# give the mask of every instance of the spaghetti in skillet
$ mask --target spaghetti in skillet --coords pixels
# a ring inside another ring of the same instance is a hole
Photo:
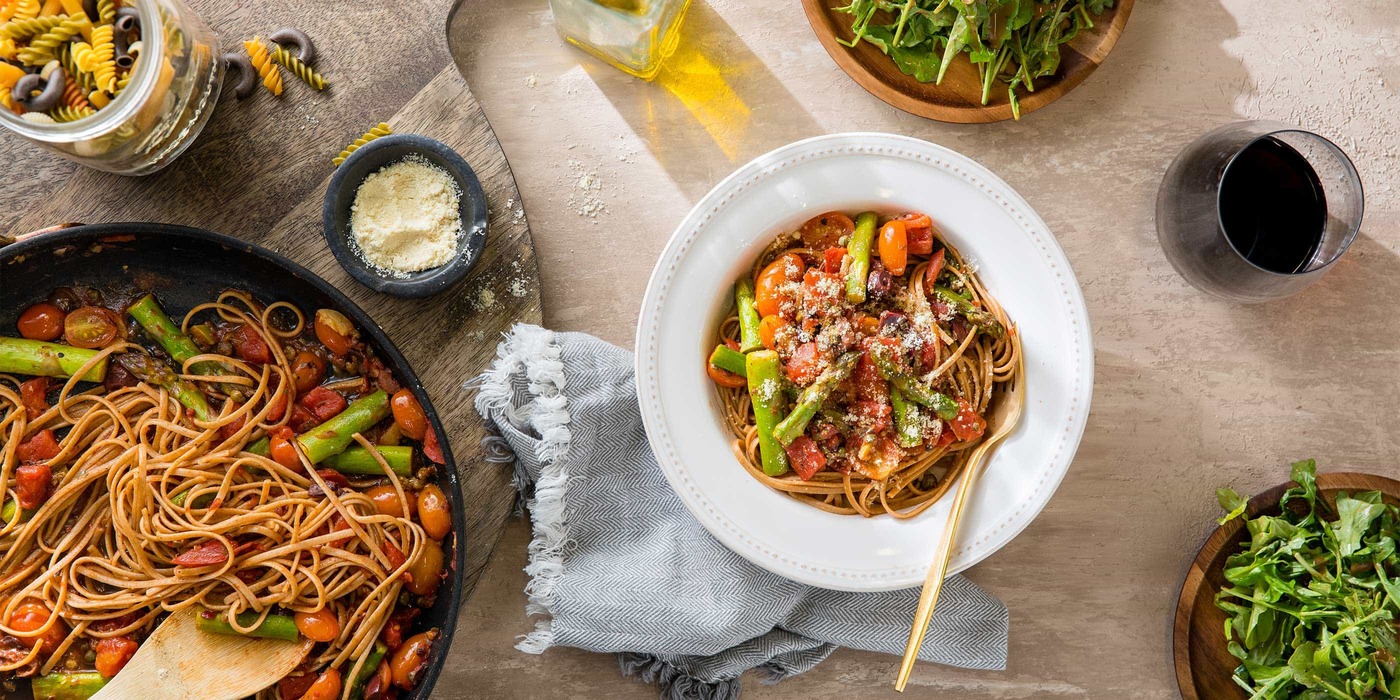
[[[303,642],[310,649],[303,666],[257,697],[293,699],[388,698],[415,686],[439,630],[408,633],[415,617],[432,604],[445,573],[444,544],[452,526],[447,496],[430,481],[443,458],[436,436],[414,394],[403,388],[341,313],[323,308],[311,319],[290,303],[263,304],[246,293],[231,290],[192,310],[177,325],[150,294],[125,305],[108,305],[94,289],[60,289],[19,316],[19,338],[0,336],[0,677],[8,686],[27,678],[36,697],[87,698],[119,672],[153,628],[171,611],[198,606],[198,627],[210,633],[245,634]]]
[[[800,230],[779,236],[735,285],[735,310],[718,322],[717,345],[705,368],[718,390],[740,463],[755,479],[804,503],[832,513],[910,518],[929,508],[952,483],[987,427],[985,417],[1017,370],[1015,328],[999,304],[988,293],[973,267],[938,233],[928,216],[916,213],[885,217],[868,211],[852,219],[842,212],[828,212],[806,222]]]

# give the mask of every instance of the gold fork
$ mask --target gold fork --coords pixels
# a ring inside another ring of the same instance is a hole
[[[1013,379],[1008,384],[988,421],[992,434],[975,447],[967,462],[933,561],[925,580],[894,689],[900,692],[904,690],[926,633],[945,578],[962,513],[970,493],[978,478],[983,464],[995,448],[1014,428],[1020,420],[1025,399],[1024,368],[1019,332],[1013,332],[1017,369]]]

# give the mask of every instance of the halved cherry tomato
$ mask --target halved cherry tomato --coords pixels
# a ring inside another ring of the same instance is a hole
[[[430,461],[440,465],[445,465],[445,458],[438,440],[438,436],[433,428],[429,426],[424,439],[422,447],[424,455],[428,457]]]
[[[56,305],[46,302],[40,302],[29,307],[18,317],[17,326],[22,337],[29,339],[45,341],[52,341],[62,336],[64,329],[65,312]]]
[[[347,405],[346,399],[336,392],[323,387],[317,386],[299,399],[298,403],[312,413],[319,422],[324,422],[344,411]]]
[[[398,518],[415,516],[417,500],[411,492],[405,492],[402,500],[393,485],[386,484],[369,488],[365,493],[373,503],[378,513]]]
[[[278,682],[278,695],[285,700],[298,700],[304,697],[318,677],[309,673],[290,675],[285,677]]]
[[[291,439],[279,436],[272,436],[269,441],[269,447],[270,457],[280,465],[294,471],[299,471],[303,469],[300,459]]]
[[[785,370],[788,378],[800,386],[807,386],[819,376],[821,369],[821,359],[820,352],[815,342],[809,342],[798,346],[786,363]]]
[[[19,388],[23,406],[26,408],[29,421],[36,419],[49,408],[46,397],[49,381],[47,377],[38,377],[26,381],[20,384]]]
[[[199,544],[190,547],[173,558],[172,562],[178,566],[185,567],[199,567],[225,564],[229,558],[229,550],[220,540],[208,540]]]
[[[807,221],[801,228],[800,233],[804,246],[814,251],[819,252],[841,244],[841,239],[852,234],[855,227],[853,220],[848,216],[840,212],[833,211],[821,214]]]
[[[431,629],[408,638],[390,659],[390,667],[395,685],[405,690],[412,689],[416,684],[419,674],[426,663],[431,652],[433,643],[438,635],[437,630]]]
[[[414,440],[422,440],[427,430],[428,422],[425,411],[412,392],[407,389],[400,389],[391,398],[390,406],[395,423],[405,435]]]
[[[353,346],[354,327],[344,315],[337,311],[330,309],[320,309],[316,312],[313,327],[318,340],[337,356],[342,356],[349,352]]]
[[[420,490],[417,499],[417,513],[420,523],[428,535],[434,539],[441,540],[448,534],[451,528],[450,503],[442,490],[434,484],[427,484]]]
[[[786,326],[786,322],[779,316],[774,315],[772,316],[766,316],[761,319],[758,329],[758,333],[761,341],[764,347],[770,350],[776,350],[776,335],[779,329]]]
[[[881,261],[890,274],[896,276],[902,275],[907,264],[908,254],[908,240],[904,222],[897,220],[892,220],[885,223],[880,230],[879,243],[879,252]]]
[[[137,642],[126,636],[99,639],[95,645],[95,668],[103,678],[110,679],[116,676],[135,654],[139,646]]]
[[[52,612],[44,603],[22,603],[15,610],[9,621],[8,626],[20,633],[37,631],[48,622]],[[16,635],[20,641],[31,648],[40,646],[42,654],[47,655],[52,653],[68,636],[68,627],[60,620],[55,622],[47,631],[30,635],[20,634]]]
[[[34,510],[40,507],[48,497],[52,476],[51,466],[44,462],[21,464],[15,471],[15,488],[18,504],[23,510]]]
[[[779,256],[761,271],[755,283],[756,308],[761,316],[778,315],[782,310],[783,293],[782,288],[786,283],[801,281],[807,265],[797,253],[786,253]]]
[[[103,307],[91,306],[84,306],[76,309],[66,316],[64,322],[64,338],[67,343],[79,348],[92,349],[106,347],[121,337],[122,333],[121,320],[114,312]]]
[[[437,541],[429,539],[423,542],[424,546],[418,558],[411,562],[407,571],[411,580],[405,585],[414,595],[424,596],[431,596],[441,583],[444,564],[444,555],[442,547]]]
[[[925,272],[924,287],[926,295],[933,297],[935,294],[935,288],[937,285],[937,279],[945,264],[945,249],[940,248],[931,258]]]
[[[328,668],[318,675],[306,692],[301,696],[300,700],[336,700],[342,694],[342,678],[340,672],[334,668]]]
[[[804,481],[810,480],[815,474],[826,466],[826,458],[813,440],[805,435],[800,435],[785,448],[794,471]]]
[[[266,364],[272,361],[272,353],[267,343],[259,331],[246,324],[241,324],[228,334],[227,339],[233,346],[235,351],[240,358],[247,362],[259,364]]]
[[[301,351],[295,357],[292,364],[292,371],[295,385],[298,393],[306,393],[321,383],[325,375],[326,363],[320,356],[308,351]]]
[[[706,361],[706,372],[710,379],[718,385],[727,388],[741,388],[747,386],[747,379],[744,377],[713,365]]]
[[[826,250],[824,256],[822,267],[822,271],[831,274],[840,274],[842,269],[842,264],[847,253],[847,249],[843,247],[833,247]]]
[[[896,218],[905,224],[906,228],[932,228],[932,223],[931,218],[924,214],[910,212]]]
[[[341,625],[336,615],[329,608],[324,608],[314,612],[296,612],[294,618],[296,626],[302,635],[316,642],[329,642],[337,638],[341,631]]]
[[[952,432],[958,440],[964,442],[979,438],[984,434],[987,423],[984,418],[973,411],[969,403],[963,399],[959,399],[959,412],[949,424]]]
[[[45,429],[37,432],[17,447],[16,452],[17,459],[21,462],[40,462],[51,459],[60,453],[60,446],[54,435],[53,430]]]

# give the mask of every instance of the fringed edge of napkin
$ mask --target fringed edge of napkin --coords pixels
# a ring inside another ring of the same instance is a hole
[[[497,360],[478,380],[477,409],[485,416],[485,408],[503,409],[509,405],[513,392],[511,377],[524,372],[532,400],[508,418],[518,427],[527,423],[540,438],[534,454],[541,466],[539,479],[533,481],[533,495],[528,495],[532,480],[517,459],[514,478],[531,514],[533,537],[528,547],[529,562],[525,570],[530,579],[525,589],[528,599],[526,616],[545,616],[515,647],[522,652],[540,654],[554,645],[551,609],[556,602],[554,592],[563,574],[563,550],[567,543],[569,527],[566,494],[570,478],[566,466],[571,438],[568,401],[561,393],[566,383],[560,348],[554,341],[554,333],[538,326],[516,325],[498,347]],[[510,452],[503,438],[493,435],[488,453]]]

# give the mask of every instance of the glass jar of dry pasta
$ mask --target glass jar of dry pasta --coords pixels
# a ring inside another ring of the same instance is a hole
[[[0,6],[0,101],[0,125],[38,144],[86,166],[125,175],[145,175],[167,166],[194,141],[215,107],[224,71],[216,34],[181,0],[16,0]]]

